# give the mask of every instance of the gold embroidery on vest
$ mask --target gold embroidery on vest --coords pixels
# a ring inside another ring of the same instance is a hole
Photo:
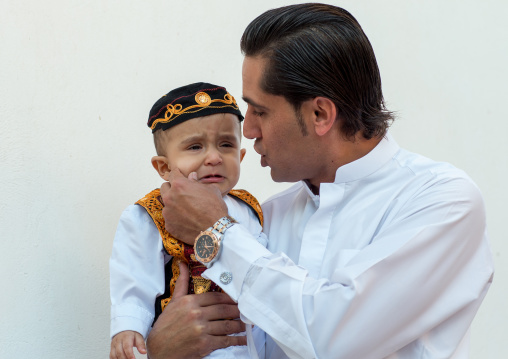
[[[229,194],[241,200],[250,206],[255,212],[261,225],[263,227],[264,219],[261,207],[257,199],[251,194],[248,191],[244,190],[236,190],[234,189],[229,192]]]

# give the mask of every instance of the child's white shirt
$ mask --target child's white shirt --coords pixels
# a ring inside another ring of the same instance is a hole
[[[110,263],[111,326],[110,331],[111,337],[122,331],[130,330],[138,332],[146,338],[151,328],[155,313],[155,299],[165,291],[164,265],[172,258],[164,250],[160,234],[151,217],[141,205],[130,205],[122,214],[115,235]],[[266,247],[267,241],[257,217],[253,210],[241,200],[230,196],[225,196],[224,200],[228,208],[228,213],[247,229]],[[247,346],[238,346],[216,350],[210,354],[208,358],[250,358]],[[254,336],[259,338],[263,335],[259,332],[258,328],[254,328]]]

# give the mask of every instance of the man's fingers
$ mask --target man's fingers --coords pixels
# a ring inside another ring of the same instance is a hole
[[[173,300],[184,296],[188,294],[188,289],[190,278],[188,265],[184,262],[180,261],[178,265],[179,265],[180,274],[175,284],[175,289],[173,293]]]
[[[202,307],[206,307],[221,304],[231,304],[236,305],[236,304],[226,293],[216,292],[208,292],[200,294],[199,294],[196,299],[198,304]]]
[[[228,319],[235,319],[239,318],[240,314],[237,304],[218,304],[202,308],[203,313],[203,317],[210,321]]]
[[[178,168],[173,168],[169,173],[169,175],[165,176],[165,180],[167,176],[167,181],[169,182],[170,186],[174,180],[180,178],[185,178],[181,172]]]
[[[175,287],[172,300],[154,325],[147,341],[147,349],[151,358],[198,358],[219,348],[223,348],[234,345],[246,345],[246,337],[230,337],[227,335],[244,331],[245,327],[240,320],[230,320],[239,317],[238,307],[226,293],[209,292],[197,295],[187,295],[189,279],[189,269],[185,263],[179,263],[180,274]],[[169,357],[167,353],[172,353]]]
[[[162,193],[166,192],[170,190],[171,186],[169,182],[163,182],[161,185],[161,193]]]
[[[190,174],[189,172],[188,179],[191,180],[196,181],[198,180],[197,173],[195,172],[191,172]]]
[[[198,338],[194,343],[195,348],[194,353],[200,353],[200,357],[205,356],[218,349],[224,348],[232,346],[238,346],[247,345],[247,341],[246,336],[220,336],[206,335]]]
[[[247,345],[247,341],[246,336],[216,336],[212,338],[211,343],[212,351],[217,349],[224,348],[231,346],[236,346]]]
[[[247,345],[247,340],[246,336],[227,336],[226,342],[227,346],[236,346]]]
[[[162,210],[164,214],[165,209],[166,211],[165,205],[164,198],[169,192],[171,188],[171,186],[169,182],[163,182],[160,189],[160,196],[159,200],[164,208]]]
[[[219,320],[215,321],[208,322],[208,331],[207,329],[208,334],[216,336],[220,336],[238,333],[245,331],[245,323],[239,320]]]

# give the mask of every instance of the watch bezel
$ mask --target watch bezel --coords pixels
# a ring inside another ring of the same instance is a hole
[[[210,230],[206,230],[201,232],[195,242],[194,249],[194,253],[196,260],[204,264],[208,264],[213,261],[214,258],[216,258],[218,253],[219,253],[220,247],[220,241],[217,237],[217,235]],[[211,237],[213,242],[214,247],[211,254],[206,257],[201,257],[197,251],[198,243],[204,235]]]

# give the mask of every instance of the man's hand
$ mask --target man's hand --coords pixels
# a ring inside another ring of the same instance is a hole
[[[148,355],[151,359],[191,358],[201,358],[217,349],[237,345],[246,345],[246,338],[242,336],[227,336],[227,334],[237,333],[245,330],[245,324],[238,320],[234,320],[230,318],[238,318],[240,313],[236,304],[225,293],[211,292],[195,295],[186,295],[188,286],[189,271],[187,266],[183,262],[179,264],[180,272],[171,301],[157,320],[147,339]]]
[[[195,238],[199,235],[200,231],[204,230],[211,226],[220,218],[227,215],[227,207],[222,198],[220,191],[213,185],[200,184],[195,178],[195,173],[191,173],[188,178],[184,177],[178,169],[173,169],[169,174],[167,178],[168,182],[162,184],[161,189],[161,195],[164,205],[162,213],[165,221],[165,226],[167,231],[177,238],[188,244],[193,245]]]

